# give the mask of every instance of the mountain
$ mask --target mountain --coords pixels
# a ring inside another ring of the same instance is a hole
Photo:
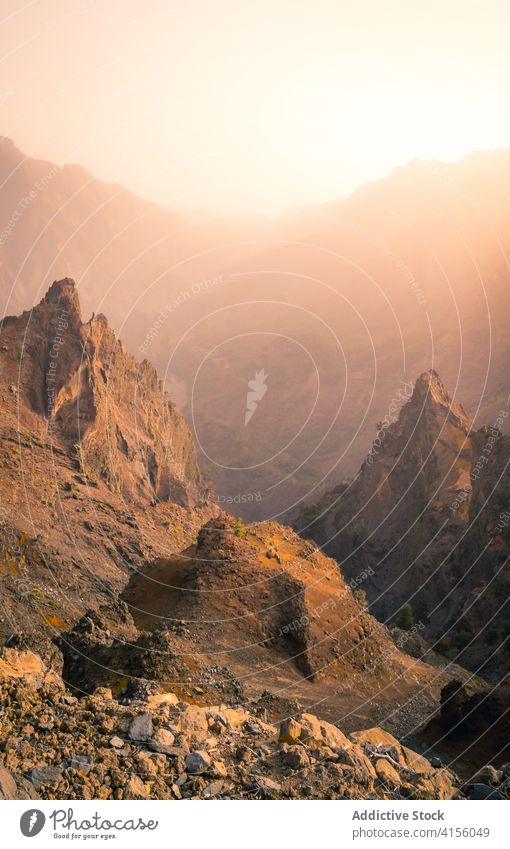
[[[2,464],[0,483],[3,603],[2,632],[5,637],[20,630],[52,632],[120,589],[131,569],[141,564],[145,554],[175,550],[186,535],[192,535],[215,510],[197,465],[195,447],[184,420],[162,388],[154,368],[146,361],[139,364],[127,353],[101,314],[83,323],[76,286],[71,279],[54,282],[41,302],[18,317],[4,317],[0,327],[0,399],[2,410],[0,445]]]
[[[166,396],[153,368],[145,361],[137,365],[100,314],[83,323],[76,285],[66,279],[54,282],[40,303],[20,316],[4,318],[0,334],[3,471],[1,477],[4,535],[3,593],[8,614],[2,623],[5,638],[22,631],[32,635],[68,632],[62,648],[65,657],[73,641],[72,627],[90,610],[106,612],[106,629],[136,639],[161,639],[161,624],[183,621],[196,623],[185,652],[197,657],[209,650],[212,622],[223,622],[217,641],[237,673],[265,665],[307,685],[316,678],[345,679],[361,675],[372,689],[378,677],[370,665],[384,655],[386,672],[394,658],[396,678],[405,690],[429,670],[396,650],[389,635],[358,607],[336,564],[328,561],[314,548],[276,523],[246,528],[224,513],[221,521],[199,471],[192,438],[179,412]],[[116,668],[115,656],[81,675],[66,667],[66,678],[81,689],[93,689],[94,669]],[[94,655],[82,648],[71,659]],[[102,629],[92,628],[95,642]]]
[[[75,164],[61,166],[24,155],[9,138],[0,137],[0,314],[19,312],[32,306],[53,280],[72,275],[78,282],[84,313],[105,312],[117,330],[121,329],[133,352],[141,344],[161,309],[176,299],[186,300],[194,286],[201,292],[221,269],[253,250],[247,243],[247,233],[256,238],[264,232],[265,221],[255,216],[204,216],[195,220],[142,199],[120,185],[105,183]]]
[[[315,499],[326,489],[355,473],[370,447],[374,424],[403,403],[399,398],[416,375],[431,367],[439,371],[477,426],[496,421],[500,408],[506,406],[509,348],[504,317],[510,308],[508,210],[510,155],[507,150],[473,155],[458,163],[414,162],[395,171],[386,179],[362,187],[349,197],[329,204],[290,211],[279,225],[282,236],[228,270],[223,284],[196,301],[194,322],[172,342],[162,333],[151,344],[151,354],[178,375],[183,412],[193,424],[203,465],[215,481],[219,494],[249,518],[279,518],[291,515],[297,501]],[[245,424],[246,400],[250,382],[261,369],[267,376],[267,391],[249,422]]]
[[[437,752],[436,745],[421,742],[422,729],[441,714],[451,725],[450,698],[457,706],[459,686],[479,709],[487,692],[484,682],[418,644],[416,635],[391,632],[368,613],[363,598],[349,587],[338,564],[289,528],[271,520],[249,525],[219,510],[200,474],[191,434],[148,361],[137,363],[116,337],[103,314],[83,322],[76,284],[68,278],[53,283],[42,300],[28,312],[4,318],[1,326],[0,527],[0,688],[5,709],[0,718],[0,795],[6,798],[162,798],[223,797],[314,798],[432,798],[469,797],[470,767],[456,754],[453,771],[436,765],[413,749]],[[467,430],[465,415],[456,407],[452,427]],[[439,384],[434,391],[434,404],[451,409]],[[483,753],[498,758],[499,736]]]
[[[435,370],[422,374],[395,421],[382,422],[372,446],[355,479],[332,490],[319,501],[304,508],[296,525],[302,534],[311,536],[332,556],[338,558],[348,578],[367,592],[371,611],[384,621],[392,621],[404,604],[411,604],[416,622],[433,644],[461,663],[483,674],[501,677],[509,668],[508,642],[510,621],[508,560],[510,552],[509,512],[510,490],[509,481],[510,439],[501,432],[509,411],[504,407],[492,426],[476,429],[460,404],[453,402]]]
[[[503,150],[473,154],[459,163],[414,162],[338,201],[289,211],[279,219],[244,215],[191,220],[136,197],[121,186],[107,185],[73,164],[61,168],[26,157],[6,138],[0,142],[0,282],[7,313],[29,308],[56,277],[76,276],[84,313],[105,312],[135,359],[150,358],[187,421],[197,445],[199,464],[216,485],[218,505],[251,519],[291,518],[299,501],[314,499],[356,471],[371,445],[374,423],[386,417],[414,376],[431,367],[437,370],[478,427],[495,421],[506,404],[506,376],[510,354],[504,317],[510,309],[508,210],[510,152]],[[267,376],[266,391],[248,422],[245,417],[249,385],[261,371]]]
[[[136,363],[100,314],[83,323],[76,284],[68,278],[53,283],[43,299],[31,310],[3,320],[0,332],[2,427],[0,435],[2,458],[3,564],[4,640],[26,632],[34,638],[67,632],[61,651],[66,656],[73,643],[73,628],[86,614],[106,616],[106,629],[133,638],[160,639],[161,624],[185,621],[197,623],[185,652],[197,657],[209,650],[212,622],[223,622],[217,649],[237,646],[230,660],[234,670],[249,670],[260,663],[292,670],[295,681],[337,676],[344,662],[343,679],[361,674],[372,688],[378,677],[364,668],[384,654],[387,670],[395,661],[395,675],[404,689],[429,672],[428,667],[412,661],[396,649],[389,634],[359,608],[336,566],[290,531],[275,523],[245,529],[240,521],[219,512],[198,469],[193,441],[183,418],[167,396],[149,362]],[[109,663],[103,659],[80,678],[67,667],[66,678],[84,691],[92,688],[98,669],[116,668],[115,649]],[[94,653],[83,648],[69,656],[74,663]],[[96,641],[100,628],[91,628]],[[244,643],[250,649],[244,659]]]

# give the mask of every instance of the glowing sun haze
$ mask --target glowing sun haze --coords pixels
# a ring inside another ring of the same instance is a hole
[[[2,0],[0,11],[0,134],[10,136],[28,155],[58,162],[78,162],[103,179],[121,182],[139,194],[178,209],[277,211],[292,205],[332,200],[414,158],[454,160],[478,149],[510,146],[508,102],[510,15],[507,0],[475,2],[468,0],[350,0],[144,0]]]

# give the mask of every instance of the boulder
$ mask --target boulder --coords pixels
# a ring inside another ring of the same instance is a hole
[[[223,724],[226,729],[231,730],[238,730],[246,722],[250,720],[250,714],[242,708],[232,708],[222,704],[217,708],[212,708],[206,711],[206,715],[209,720]]]
[[[280,723],[279,734],[279,742],[282,743],[295,744],[300,738],[303,730],[301,724],[292,718],[287,718]]]
[[[465,789],[465,793],[468,799],[473,800],[506,800],[505,796],[493,787],[482,783],[477,783],[470,785]]]
[[[345,748],[351,745],[347,737],[333,724],[320,720],[320,728],[323,744],[334,750],[334,751],[339,748]]]
[[[36,789],[46,784],[52,784],[60,780],[63,771],[61,767],[49,766],[42,766],[36,767],[30,770],[29,777],[31,782]]]
[[[148,697],[145,703],[148,710],[154,711],[161,707],[168,706],[172,706],[178,704],[179,700],[177,696],[173,693],[164,693],[162,694],[155,694]]]
[[[63,689],[64,685],[62,679],[56,673],[48,670],[41,657],[29,651],[20,651],[16,649],[3,647],[0,657],[0,681],[12,679],[22,679],[26,686],[37,689],[48,683]]]
[[[400,747],[399,759],[403,759],[405,767],[406,767],[414,772],[426,776],[431,776],[434,772],[434,768],[430,762],[426,758],[405,746]]]
[[[0,765],[0,799],[5,800],[17,799],[17,790],[16,781],[9,771]]]
[[[415,799],[422,800],[434,799],[437,800],[447,800],[453,798],[457,793],[457,789],[452,780],[453,776],[448,769],[444,768],[435,771],[429,776],[419,773],[412,774],[408,772],[406,776],[407,788],[414,788],[410,796]]]
[[[299,723],[301,727],[301,739],[309,744],[322,745],[323,739],[320,720],[315,715],[304,713],[299,718]]]
[[[336,754],[338,762],[351,768],[353,778],[359,783],[364,786],[369,785],[377,776],[375,769],[369,758],[364,754],[362,749],[356,745],[349,744],[347,747],[337,749]]]
[[[0,800],[19,800],[38,799],[39,797],[32,783],[26,779],[18,775],[14,776],[0,764]]]
[[[173,734],[169,731],[163,728],[158,728],[149,740],[149,748],[156,752],[164,754],[169,754],[173,750],[175,739]]]
[[[473,778],[473,784],[481,783],[487,785],[497,786],[503,781],[503,772],[490,765],[486,765],[480,769]]]
[[[310,745],[326,746],[333,750],[352,746],[347,737],[334,725],[318,718],[310,714],[304,713],[298,718],[297,722],[301,727],[300,739]],[[288,721],[293,723],[293,720]]]

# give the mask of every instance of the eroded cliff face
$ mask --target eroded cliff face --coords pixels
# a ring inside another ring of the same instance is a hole
[[[85,323],[82,319],[76,285],[72,280],[65,279],[54,283],[42,301],[32,310],[19,317],[5,319],[2,328],[2,387],[7,409],[16,414],[20,425],[36,431],[43,436],[47,431],[56,442],[75,452],[85,474],[91,479],[101,479],[129,500],[142,502],[169,501],[190,507],[204,502],[207,492],[198,469],[195,448],[187,426],[179,412],[166,395],[155,370],[146,359],[140,364],[124,349],[102,314]]]
[[[452,401],[436,372],[422,374],[395,422],[381,427],[356,479],[327,494],[318,504],[304,508],[296,525],[303,535],[310,535],[331,555],[338,559],[349,579],[366,590],[372,611],[383,620],[392,620],[403,604],[409,602],[424,631],[447,651],[462,652],[462,663],[504,668],[506,653],[503,645],[510,618],[507,602],[509,587],[508,570],[501,566],[510,549],[508,529],[503,513],[509,501],[508,469],[510,442],[499,430],[507,414],[504,410],[494,426],[474,431],[462,407]],[[484,625],[492,618],[492,627]]]

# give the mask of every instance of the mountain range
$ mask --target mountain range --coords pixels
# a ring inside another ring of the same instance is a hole
[[[504,150],[472,155],[457,164],[415,161],[340,201],[288,211],[283,216],[182,216],[97,179],[75,164],[61,167],[24,156],[8,138],[0,138],[0,660],[0,798],[296,798],[419,799],[508,798],[509,669],[510,439],[507,383],[510,153]]]
[[[427,368],[434,367],[477,425],[492,424],[506,403],[507,336],[504,317],[508,310],[508,189],[510,181],[510,154],[504,150],[472,155],[455,164],[416,161],[336,202],[289,211],[278,219],[245,215],[191,220],[135,197],[121,186],[106,185],[76,166],[57,166],[25,157],[7,138],[0,143],[1,276],[4,308],[10,313],[29,308],[55,278],[76,277],[85,313],[106,312],[135,358],[149,357],[188,421],[197,446],[200,465],[216,485],[219,502],[248,518],[290,517],[301,500],[312,500],[356,471],[370,447],[375,422],[385,418],[402,388]],[[267,376],[267,392],[248,423],[244,422],[249,384],[262,369]]]

